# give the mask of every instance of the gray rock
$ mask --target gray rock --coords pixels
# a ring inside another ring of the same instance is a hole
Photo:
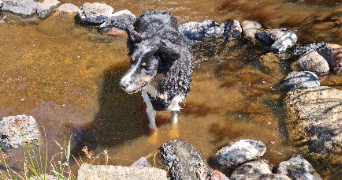
[[[240,37],[242,32],[242,29],[240,25],[239,21],[235,20],[231,21],[228,21],[225,26],[225,29],[224,36],[226,40],[230,41],[232,40]]]
[[[1,139],[0,140],[1,146],[2,148],[6,148],[11,147],[16,148],[22,145],[23,142],[33,142],[39,140],[41,136],[40,135],[39,127],[35,119],[31,116],[22,115],[19,115],[15,116],[3,117],[1,121],[0,122],[0,135]]]
[[[342,105],[342,91],[337,89],[332,88],[325,86],[309,88],[299,88],[291,89],[286,95],[284,102],[284,108],[285,108],[289,118],[285,121],[289,136],[289,140],[293,141],[293,143],[306,144],[314,151],[321,154],[334,153],[340,154],[342,142],[342,123],[341,119]]]
[[[244,139],[245,140],[234,141],[229,143],[223,147],[218,151],[216,153],[213,159],[213,160],[220,168],[224,169],[231,170],[244,163],[250,161],[255,160],[263,156],[266,152],[266,147],[262,142],[258,140],[254,140]]]
[[[140,159],[134,162],[131,166],[132,167],[152,167],[152,165],[148,162],[146,158],[142,157]]]
[[[280,38],[286,31],[286,29],[266,29],[266,30],[259,32],[258,31],[255,35],[258,40],[268,43],[273,43],[279,39],[280,39]]]
[[[324,73],[329,71],[330,70],[329,65],[325,58],[315,51],[308,52],[310,53],[304,55],[297,60],[296,64],[299,70],[304,71],[309,71],[317,73]]]
[[[291,180],[290,178],[284,175],[278,174],[246,174],[244,175],[238,175],[233,178],[229,179],[232,180]]]
[[[166,171],[161,169],[148,167],[124,167],[120,166],[104,165],[92,165],[85,163],[84,164],[83,163],[78,171],[78,173],[77,180],[87,180],[91,179],[104,180],[110,179],[121,180],[156,180],[167,180],[167,178]]]
[[[248,39],[254,39],[256,33],[261,31],[262,29],[262,25],[260,23],[253,21],[245,21],[241,23],[242,28],[244,37]]]
[[[79,8],[75,5],[70,3],[67,3],[63,4],[56,9],[56,11],[55,15],[76,15],[79,10]]]
[[[264,159],[260,159],[260,160],[248,162],[236,168],[233,172],[231,176],[231,178],[233,178],[238,175],[243,174],[272,174],[271,168],[268,164]]]
[[[99,3],[97,2],[93,3],[89,3],[85,2],[79,10],[78,12],[78,16],[81,20],[84,23],[95,24],[99,24],[104,23],[107,19],[109,17],[114,13],[114,8],[111,7],[104,3]]]
[[[339,71],[342,70],[342,46],[338,44],[328,44],[330,45],[321,52],[328,62],[331,69],[335,71]]]
[[[169,142],[164,143],[160,149],[161,159],[167,172],[170,174],[172,180],[177,180],[181,179],[186,180],[191,180],[202,179],[199,177],[210,177],[212,171],[204,160],[197,151],[193,145],[185,141],[179,140],[167,141]]]
[[[309,162],[304,159],[301,155],[296,155],[287,161],[281,162],[279,165],[278,170],[278,174],[283,174],[288,176],[295,180],[295,179],[306,180],[322,180],[322,179]]]
[[[126,30],[127,27],[133,27],[133,23],[135,22],[136,16],[129,11],[127,10],[123,10],[115,13],[109,17],[108,18],[104,23],[99,26],[100,30],[103,32],[107,32],[111,30],[111,29],[115,29]]]
[[[290,73],[289,73],[285,79],[283,81],[284,86],[285,86],[290,89],[292,88],[299,87],[318,87],[320,86],[320,82],[317,75],[315,73],[307,71],[294,71]]]
[[[56,0],[44,0],[44,1],[39,3],[37,8],[37,12],[38,16],[42,18],[45,17],[46,14],[50,12],[53,7],[55,7],[60,4],[60,1]]]
[[[313,43],[305,44],[298,46],[294,47],[292,51],[292,54],[298,56],[300,56],[306,54],[310,52],[315,51],[320,53],[321,51],[329,46],[329,43],[323,42],[315,42]]]
[[[37,10],[38,4],[38,2],[36,2],[33,0],[3,0],[3,4],[2,11],[4,11],[20,15],[27,17],[29,17],[35,14]]]
[[[291,31],[287,31],[279,37],[279,39],[275,41],[272,45],[270,50],[273,52],[275,52],[280,53],[285,51],[289,48],[293,47],[294,45],[297,41],[297,37],[295,33]]]
[[[179,31],[183,33],[187,38],[192,39],[211,38],[218,37],[222,37],[224,33],[224,24],[220,23],[215,23],[215,22],[211,20],[207,20],[201,23],[197,22],[191,22],[179,25]]]

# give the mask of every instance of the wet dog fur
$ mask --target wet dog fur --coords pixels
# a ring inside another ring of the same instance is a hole
[[[171,123],[177,124],[177,113],[180,109],[179,105],[184,99],[190,90],[190,86],[192,70],[192,56],[188,45],[188,41],[186,37],[178,31],[178,24],[176,20],[171,14],[166,11],[144,11],[142,15],[136,20],[132,27],[127,27],[128,38],[127,45],[129,49],[130,63],[130,67],[127,72],[120,81],[120,86],[128,93],[134,93],[142,90],[142,96],[147,107],[146,109],[150,122],[149,126],[152,130],[156,128],[155,119],[156,111],[167,110],[171,111]]]

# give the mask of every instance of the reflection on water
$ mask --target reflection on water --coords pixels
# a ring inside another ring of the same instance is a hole
[[[128,95],[119,88],[118,82],[127,69],[129,64],[127,55],[126,36],[110,37],[99,34],[91,27],[84,29],[74,24],[74,20],[64,17],[50,17],[29,22],[19,22],[14,19],[7,19],[7,23],[0,24],[0,50],[1,54],[0,69],[0,117],[19,114],[33,115],[46,130],[49,150],[51,155],[59,151],[52,139],[62,142],[71,136],[74,144],[73,150],[74,156],[82,155],[82,147],[86,145],[97,155],[107,148],[110,155],[110,165],[129,165],[142,156],[146,156],[156,151],[164,142],[178,137],[191,143],[197,148],[203,157],[209,160],[216,150],[230,141],[245,138],[258,139],[265,143],[268,149],[265,158],[275,165],[300,150],[293,146],[287,142],[287,132],[284,125],[285,115],[282,106],[282,101],[285,91],[279,84],[290,70],[290,60],[279,60],[265,48],[265,44],[240,40],[228,43],[221,40],[191,41],[192,51],[195,59],[192,88],[179,114],[179,123],[176,127],[170,125],[170,113],[158,111],[156,121],[159,130],[151,134],[148,128],[148,120],[145,110],[145,106],[139,94]],[[342,43],[341,16],[341,4],[327,3],[323,1],[288,1],[284,0],[232,1],[215,0],[187,1],[156,1],[152,0],[134,1],[125,0],[113,1],[104,0],[117,10],[128,9],[138,16],[145,9],[165,9],[174,14],[180,23],[210,19],[221,23],[229,19],[246,20],[256,20],[270,28],[284,27],[296,31],[300,43],[324,40],[328,42]],[[340,88],[342,83],[340,76],[332,74],[321,77],[322,84]],[[12,167],[22,168],[21,154],[20,150],[11,150],[13,157],[9,161]],[[342,173],[335,167],[333,174],[325,173],[326,177],[339,177]],[[63,0],[80,6],[86,0]],[[327,167],[319,167],[319,163],[315,163],[316,167],[321,173],[325,172]]]

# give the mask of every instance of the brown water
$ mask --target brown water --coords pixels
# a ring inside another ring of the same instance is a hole
[[[84,155],[81,149],[86,145],[96,154],[100,154],[104,149],[108,149],[111,165],[129,165],[142,156],[149,157],[165,142],[172,139],[181,139],[192,143],[207,161],[221,147],[228,142],[245,138],[259,139],[268,146],[265,158],[275,165],[289,158],[293,153],[303,152],[300,147],[293,147],[287,140],[287,132],[284,124],[285,116],[281,102],[286,91],[278,84],[290,70],[290,60],[284,60],[273,64],[274,70],[267,70],[260,64],[259,59],[274,59],[273,55],[268,53],[261,43],[241,40],[227,44],[220,40],[200,41],[192,41],[192,49],[195,59],[192,88],[179,115],[179,122],[177,126],[170,126],[170,114],[166,112],[158,112],[156,118],[158,130],[154,134],[149,131],[145,106],[139,94],[131,95],[125,93],[118,87],[118,82],[129,66],[125,36],[110,37],[99,34],[91,27],[84,28],[75,24],[73,18],[59,17],[50,17],[46,19],[22,22],[12,18],[7,18],[5,23],[0,24],[0,117],[23,114],[35,116],[41,126],[45,128],[50,156],[60,151],[53,139],[63,144],[72,136],[73,153],[76,157]],[[179,0],[169,1],[142,0],[138,1],[128,0],[113,1],[103,0],[117,11],[127,9],[138,16],[144,10],[168,10],[176,17],[179,23],[211,19],[217,22],[225,22],[230,19],[242,20],[255,20],[270,28],[284,27],[296,31],[299,43],[322,41],[341,44],[342,40],[341,24],[342,20],[342,5],[339,1],[251,0],[229,1],[217,0],[183,1]],[[322,166],[317,162],[312,162],[325,179],[336,179],[342,175],[341,164]],[[322,84],[340,88],[342,83],[340,75],[330,74],[321,77]],[[9,159],[10,166],[22,169],[22,153],[20,149],[7,151],[13,157]],[[95,2],[95,0],[60,0],[64,3],[70,2],[80,7],[85,2]]]

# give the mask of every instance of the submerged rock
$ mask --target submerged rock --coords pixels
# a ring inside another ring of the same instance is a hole
[[[164,143],[160,149],[161,158],[166,170],[170,175],[172,180],[177,180],[181,179],[186,180],[193,180],[211,177],[212,171],[204,160],[197,151],[193,145],[185,141],[179,140],[168,141],[168,142]]]
[[[307,54],[304,55],[298,59],[296,63],[299,70],[304,71],[309,71],[319,73],[325,73],[329,71],[330,70],[329,65],[325,58],[315,51],[312,51]]]
[[[224,169],[231,170],[244,163],[250,161],[255,160],[263,156],[266,152],[266,147],[262,142],[258,140],[254,140],[244,139],[245,140],[234,141],[229,143],[223,147],[218,151],[216,153],[213,159],[214,163],[216,163],[220,168]]]
[[[85,2],[81,7],[78,12],[78,16],[81,20],[83,23],[94,24],[99,24],[104,23],[107,19],[109,17],[114,13],[114,8],[104,3],[99,3],[97,2],[93,3],[89,3]]]
[[[224,24],[220,23],[216,23],[212,20],[207,20],[201,23],[197,22],[189,22],[184,24],[180,24],[179,27],[179,31],[183,33],[187,38],[192,39],[211,38],[218,37],[222,37],[224,33]]]
[[[318,87],[320,86],[320,82],[317,75],[315,73],[307,71],[294,71],[290,73],[289,73],[285,79],[283,81],[284,86],[285,86],[290,89],[292,88],[299,87]]]
[[[259,159],[261,160],[251,161],[246,163],[241,165],[242,166],[237,167],[233,172],[231,176],[231,178],[233,178],[238,175],[243,174],[272,174],[271,168],[268,164],[264,159]]]
[[[288,176],[280,174],[247,174],[243,175],[239,175],[235,176],[229,180],[291,180]]]
[[[296,155],[287,161],[282,162],[279,164],[278,171],[279,174],[283,174],[288,176],[294,179],[307,180],[323,180],[315,170],[311,164],[307,161],[300,155]]]
[[[242,27],[244,38],[250,39],[250,40],[255,38],[255,35],[256,33],[261,31],[262,27],[263,26],[259,23],[254,21],[243,21],[241,25]]]
[[[78,171],[78,173],[77,180],[86,180],[90,179],[105,180],[109,179],[122,180],[140,180],[144,179],[155,180],[167,180],[166,171],[161,169],[149,167],[124,167],[120,166],[104,165],[92,165],[85,163],[84,164],[83,163]]]
[[[127,10],[123,10],[115,13],[107,19],[104,23],[99,26],[100,30],[101,31],[107,33],[111,31],[111,30],[124,31],[125,31],[127,27],[133,27],[133,23],[135,22],[136,16],[129,11]]]
[[[38,5],[37,12],[37,13],[40,18],[46,17],[44,16],[51,11],[53,7],[55,7],[60,4],[60,1],[56,0],[44,0],[44,1],[39,3]]]
[[[297,37],[295,33],[291,31],[288,31],[284,33],[272,44],[270,51],[280,53],[285,51],[289,48],[293,47],[294,45],[297,41]]]
[[[78,11],[79,11],[79,8],[75,5],[70,3],[67,3],[63,4],[57,8],[55,14],[54,12],[54,16],[63,15],[72,16],[76,16]]]
[[[27,17],[29,17],[35,14],[36,14],[37,8],[39,4],[39,3],[33,0],[3,0],[3,4],[2,11],[4,11],[20,15]]]
[[[19,115],[15,116],[3,117],[1,121],[0,122],[0,134],[1,140],[0,138],[1,147],[4,148],[12,147],[15,148],[22,146],[23,142],[32,142],[37,141],[41,138],[38,124],[35,119],[31,116],[22,115]]]
[[[323,42],[315,42],[313,43],[305,44],[298,46],[294,47],[291,52],[292,52],[293,55],[300,56],[309,53],[313,51],[320,52],[329,46],[329,43]]]
[[[224,36],[227,41],[230,41],[236,39],[240,37],[242,32],[242,29],[240,25],[239,21],[235,20],[231,21],[228,21],[225,26],[225,29]]]
[[[286,95],[284,102],[284,107],[286,110],[289,118],[286,121],[286,126],[289,133],[289,139],[296,143],[302,144],[306,144],[314,151],[321,154],[334,153],[341,153],[342,137],[342,123],[341,119],[342,105],[342,91],[337,89],[332,88],[325,86],[320,87],[306,88],[299,88],[291,89]]]

